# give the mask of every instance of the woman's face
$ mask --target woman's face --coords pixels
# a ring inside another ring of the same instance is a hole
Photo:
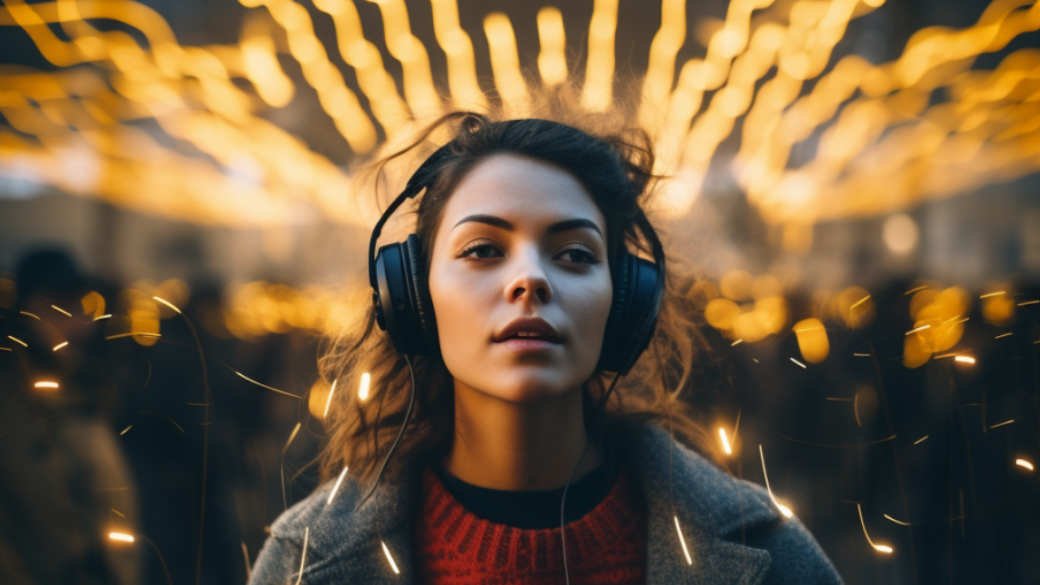
[[[511,154],[497,154],[482,160],[464,176],[447,202],[434,239],[429,276],[429,288],[436,319],[442,356],[457,385],[511,402],[523,402],[562,395],[579,388],[594,373],[599,357],[612,300],[604,218],[583,186],[570,173],[546,163]],[[514,319],[534,317],[547,321],[563,339],[533,350],[519,348],[522,343],[493,341]]]

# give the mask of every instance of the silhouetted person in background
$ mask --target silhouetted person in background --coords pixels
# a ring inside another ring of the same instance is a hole
[[[6,585],[137,583],[141,543],[124,543],[109,536],[112,531],[136,534],[137,497],[128,466],[107,417],[115,395],[102,331],[91,315],[85,315],[80,301],[89,288],[87,279],[68,252],[55,246],[30,250],[19,259],[15,270],[17,305],[0,320],[0,345],[7,350],[0,352],[0,498],[0,581]]]

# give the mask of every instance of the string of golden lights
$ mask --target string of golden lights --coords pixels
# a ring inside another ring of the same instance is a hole
[[[977,57],[1006,48],[1017,37],[1040,29],[1040,5],[1026,0],[996,0],[966,28],[928,27],[913,34],[894,61],[874,64],[857,55],[834,55],[851,22],[884,6],[884,0],[776,3],[771,0],[734,0],[707,39],[704,55],[680,61],[689,28],[703,29],[707,23],[688,23],[685,2],[661,0],[661,21],[649,44],[646,71],[626,89],[617,89],[618,0],[595,0],[589,22],[582,74],[566,58],[566,21],[558,8],[546,6],[537,13],[537,63],[522,62],[513,19],[503,11],[482,15],[482,30],[467,30],[460,25],[457,0],[431,0],[435,48],[414,32],[404,0],[378,1],[382,46],[364,26],[356,5],[345,0],[315,0],[314,7],[332,20],[335,46],[323,44],[309,10],[292,0],[239,0],[246,12],[237,43],[185,46],[160,12],[131,0],[33,2],[10,0],[0,7],[0,25],[22,29],[55,72],[8,64],[0,68],[0,112],[10,126],[0,131],[0,175],[198,223],[261,226],[307,223],[319,217],[369,227],[380,213],[374,201],[356,189],[354,173],[271,120],[269,113],[293,107],[305,83],[356,163],[425,122],[458,106],[519,117],[533,113],[534,96],[565,83],[580,87],[579,109],[595,113],[620,109],[650,132],[658,152],[658,171],[671,174],[656,202],[663,217],[681,218],[696,201],[722,142],[739,131],[739,148],[729,159],[736,179],[766,220],[792,231],[784,241],[796,246],[796,232],[815,221],[898,211],[926,198],[942,197],[1036,172],[1040,166],[1040,50],[1013,50],[991,70],[971,69]],[[817,139],[814,158],[791,167],[792,148]],[[430,54],[436,49],[445,57],[445,80],[435,79]],[[492,69],[490,85],[481,87],[476,61],[486,58]],[[116,22],[138,34],[93,27],[98,19]],[[282,59],[295,60],[303,79],[294,81]],[[488,55],[477,55],[473,34],[485,36]],[[337,50],[348,69],[336,65],[330,51]],[[400,67],[400,92],[390,71]],[[144,128],[152,121],[166,137]],[[384,63],[381,46],[397,64]],[[935,102],[940,88],[948,99]]]

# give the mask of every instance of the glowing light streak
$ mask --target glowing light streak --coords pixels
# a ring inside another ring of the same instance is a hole
[[[895,518],[891,516],[887,514],[881,514],[884,518],[898,525],[908,527],[912,525],[908,522],[902,521]]]
[[[282,453],[285,454],[295,439],[301,427],[301,423],[297,422],[292,429],[284,446],[283,445]]]
[[[154,295],[151,298],[157,302],[169,308],[178,314],[182,314],[182,311],[172,303],[158,296]]]
[[[761,443],[758,446],[765,485],[770,499],[784,517],[788,518],[792,518],[794,515],[790,507],[786,505],[776,498],[772,491],[767,472],[763,449]]]
[[[693,564],[693,562],[690,553],[681,529],[678,518],[677,516],[673,515],[673,518],[676,529],[677,534],[686,560],[689,566]]]
[[[398,567],[390,551],[385,542],[381,540],[382,549],[387,560],[391,568],[395,574],[400,574]]]
[[[37,314],[24,310],[19,310],[19,314],[36,320],[40,322],[41,319]]]
[[[855,309],[860,306],[867,301],[871,299],[871,296],[868,294],[851,305],[849,308],[850,311]]]
[[[931,324],[925,324],[905,332],[905,336],[907,336],[927,330],[931,328]]]
[[[928,289],[930,285],[921,285],[908,290],[903,293],[906,297],[914,294],[922,290]]]
[[[1017,303],[1017,307],[1021,307],[1033,305],[1040,304],[1040,299],[1032,299],[1034,300],[1030,300]]]
[[[734,347],[743,343],[744,342],[744,338],[738,338],[731,343],[731,347]]]
[[[260,387],[284,396],[290,397],[300,400],[302,397],[295,394],[268,385],[258,381],[236,370],[232,370],[235,374],[244,380]]]
[[[857,510],[863,532],[864,535],[869,545],[876,551],[883,554],[888,555],[892,554],[894,550],[891,546],[885,543],[875,543],[871,538],[867,530],[862,512],[861,505],[857,501]]]
[[[362,374],[359,382],[358,393],[358,397],[359,401],[363,402],[367,401],[370,395],[371,375],[368,371]]]
[[[339,379],[334,379],[327,396],[323,410],[322,417],[323,419],[327,418],[328,414],[336,388]]]
[[[789,360],[795,364],[803,369],[807,369],[807,367],[805,364],[793,357],[789,357]]]
[[[105,339],[109,341],[138,336],[150,338],[161,338],[163,334],[151,332],[127,332],[105,336]]]
[[[657,135],[664,117],[667,112],[667,101],[673,80],[676,58],[686,36],[686,3],[681,0],[662,0],[660,25],[651,42],[647,67],[643,83],[638,118],[640,125],[653,135]]]
[[[247,582],[251,577],[251,561],[248,549],[244,541],[240,541],[241,549],[243,556],[247,578]]]
[[[309,526],[306,526],[305,529],[303,543],[301,551],[301,556],[299,568],[295,585],[299,585],[302,579],[303,570],[305,566],[309,539]]]
[[[122,436],[126,435],[133,427],[135,425],[129,425],[125,427],[125,428],[120,431],[119,435]]]
[[[962,355],[958,355],[954,357],[954,362],[967,365],[976,365],[976,358],[970,356]]]
[[[113,507],[109,509],[111,510],[110,511],[117,516],[122,519],[125,519],[125,514]]]
[[[33,387],[38,390],[57,390],[61,388],[59,382],[52,380],[41,380],[34,382]]]
[[[1005,332],[994,337],[994,340],[997,340],[1005,338],[1013,335],[1013,332]]]
[[[435,116],[440,108],[440,100],[432,79],[428,55],[420,39],[414,35],[410,27],[407,4],[402,0],[379,0],[372,2],[379,7],[383,22],[385,44],[391,55],[401,63],[405,99],[415,116],[421,119]]]
[[[717,430],[722,448],[725,454],[728,456],[734,454],[728,437],[725,428],[720,426]]]
[[[496,12],[486,16],[483,23],[485,35],[488,42],[492,69],[495,85],[502,99],[504,109],[507,116],[525,116],[530,107],[530,97],[520,67],[515,34],[510,20],[504,13]]]
[[[486,107],[486,98],[479,85],[476,75],[476,68],[474,52],[470,37],[460,25],[457,0],[431,0],[435,35],[447,58],[448,83],[454,104],[459,107],[481,110]]]
[[[981,300],[998,296],[1002,296],[1007,294],[1005,290],[996,291],[982,294],[978,297]]]
[[[91,319],[95,322],[112,318],[112,314],[103,314]]]
[[[1014,424],[1016,419],[1012,418],[989,426],[990,430],[994,429],[1013,424]]]
[[[68,346],[70,342],[66,341],[64,341],[57,344],[52,348],[52,352],[56,352]]]
[[[537,17],[537,22],[540,51],[537,62],[543,84],[548,87],[553,87],[567,80],[568,73],[566,55],[565,28],[561,12],[556,7],[550,6],[540,8]]]
[[[134,535],[127,532],[117,531],[109,531],[107,536],[110,541],[124,543],[128,543],[133,544],[136,540]]]
[[[66,310],[56,305],[52,304],[51,303],[50,308],[51,308],[57,312],[67,317],[71,318],[72,314]]]
[[[871,357],[872,354],[868,353],[860,352],[856,352],[852,353],[853,357],[858,357],[862,358],[867,357]]]
[[[331,504],[338,492],[342,484],[342,483],[348,472],[349,466],[345,466],[338,476],[336,481],[333,486],[326,501],[326,508]]]
[[[930,436],[926,434],[913,442],[913,445],[918,445],[926,441],[929,437]]]
[[[588,111],[597,112],[605,111],[611,103],[613,95],[612,89],[614,68],[615,34],[617,23],[618,0],[595,0],[589,26],[588,49],[585,78],[580,104]]]
[[[860,418],[859,407],[859,391],[853,396],[853,407],[854,419],[856,423],[857,427],[862,427],[862,423]]]
[[[1023,458],[1015,458],[1015,465],[1030,472],[1035,472],[1035,466],[1033,462],[1027,459]]]

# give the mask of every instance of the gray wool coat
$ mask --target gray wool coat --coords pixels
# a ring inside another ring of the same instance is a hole
[[[647,516],[646,585],[718,585],[842,584],[841,578],[823,550],[797,518],[783,519],[762,487],[733,477],[677,441],[659,426],[648,424],[632,427],[616,444],[643,495]],[[334,481],[326,483],[278,517],[252,569],[250,585],[305,583],[309,585],[383,585],[410,584],[415,582],[411,514],[418,501],[418,466],[413,466],[402,482],[381,484],[360,510],[352,510],[362,494],[356,483],[346,478],[329,504]],[[676,518],[692,562],[688,562],[676,526]]]

